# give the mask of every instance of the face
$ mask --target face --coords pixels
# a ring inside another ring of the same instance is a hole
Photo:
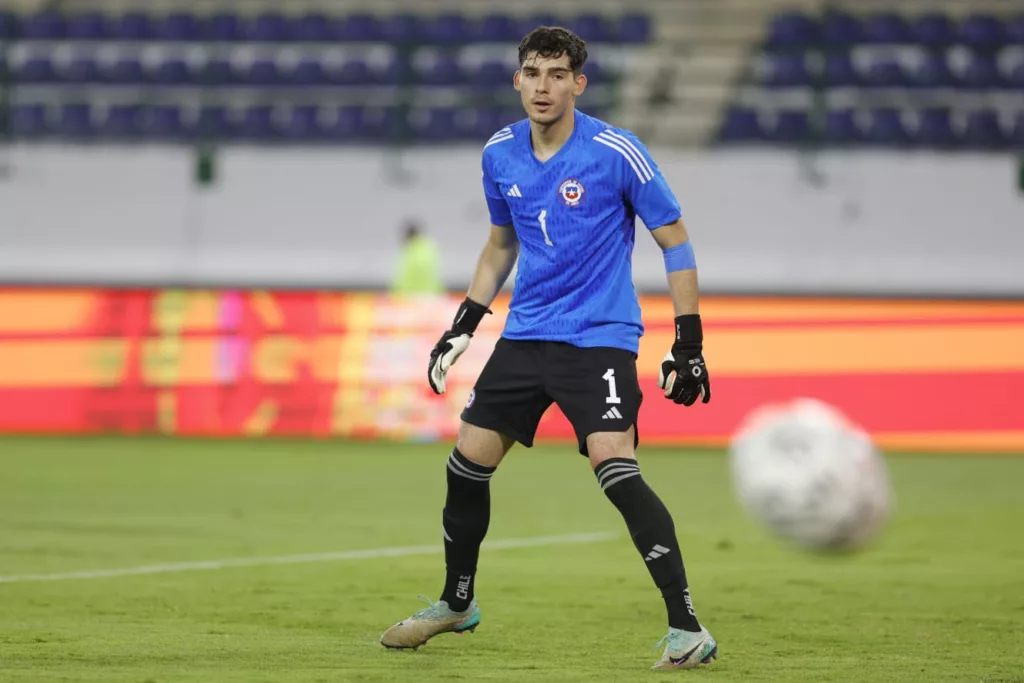
[[[586,85],[586,77],[582,75],[576,76],[571,72],[569,56],[564,54],[557,58],[544,57],[532,51],[526,57],[514,77],[515,89],[520,92],[524,108],[531,121],[542,124],[552,124],[573,110],[576,97],[583,93]]]

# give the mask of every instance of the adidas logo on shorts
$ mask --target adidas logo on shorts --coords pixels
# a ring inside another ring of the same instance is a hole
[[[602,419],[622,419],[623,416],[621,414],[615,407],[613,407],[603,415]]]

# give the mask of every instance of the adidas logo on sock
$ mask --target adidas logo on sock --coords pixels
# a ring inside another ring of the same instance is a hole
[[[649,562],[662,556],[670,552],[670,549],[664,547],[657,543],[645,557],[645,562]]]
[[[615,407],[613,407],[603,415],[602,419],[622,419],[623,416],[621,414]]]

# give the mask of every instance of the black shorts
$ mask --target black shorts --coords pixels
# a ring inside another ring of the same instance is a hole
[[[562,342],[509,340],[501,337],[481,373],[461,415],[463,422],[502,433],[531,448],[541,416],[553,402],[557,404],[574,428],[581,454],[587,455],[586,437],[594,432],[622,432],[636,426],[642,396],[637,377],[636,354],[623,349],[607,347],[581,348]],[[635,431],[635,447],[639,442],[639,431]]]

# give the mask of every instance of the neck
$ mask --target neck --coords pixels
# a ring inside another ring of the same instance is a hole
[[[547,157],[558,151],[566,142],[573,133],[575,121],[575,110],[571,110],[559,119],[549,124],[544,124],[530,121],[532,143],[535,153],[542,157]]]

